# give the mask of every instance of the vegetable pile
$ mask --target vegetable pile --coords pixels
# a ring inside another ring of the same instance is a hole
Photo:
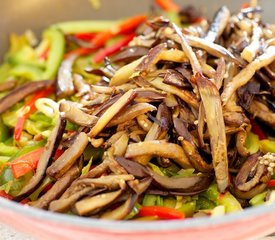
[[[0,173],[0,196],[35,207],[51,211],[103,219],[124,220],[133,219],[138,220],[181,219],[185,217],[216,216],[241,210],[247,207],[274,201],[275,135],[275,26],[263,22],[261,15],[262,9],[253,1],[235,14],[231,14],[226,6],[221,7],[211,21],[207,21],[192,7],[181,7],[171,1],[155,0],[156,4],[163,10],[155,9],[148,15],[139,15],[119,21],[87,21],[58,23],[46,29],[40,43],[29,30],[22,36],[10,34],[10,48],[0,68]]]

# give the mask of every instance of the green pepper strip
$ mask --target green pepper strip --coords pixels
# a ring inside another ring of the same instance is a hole
[[[196,211],[196,201],[192,201],[185,203],[181,205],[181,207],[175,209],[184,213],[186,217],[191,217],[193,216],[195,211]]]
[[[54,78],[56,74],[60,64],[63,58],[65,50],[65,39],[63,33],[59,30],[54,28],[50,28],[45,31],[43,35],[46,39],[48,39],[51,45],[50,48],[46,65],[46,69],[44,73],[43,74],[43,79],[52,79]]]
[[[103,21],[105,20],[95,21],[85,20],[83,21],[76,21],[62,22],[52,25],[51,28],[55,29],[59,29],[65,34],[85,33],[92,32],[98,32],[110,29],[118,22],[114,21]]]
[[[245,145],[248,150],[250,154],[256,153],[259,150],[260,144],[258,135],[255,134],[251,132],[249,132],[247,136],[246,143]]]
[[[0,142],[2,142],[6,141],[9,137],[9,130],[8,128],[4,123],[1,117],[0,119]]]
[[[217,200],[218,202],[218,204],[223,205],[225,208],[225,212],[228,213],[234,212],[242,210],[242,208],[239,202],[231,193],[227,192],[224,194],[220,194]]]
[[[266,140],[261,140],[260,143],[260,147],[261,151],[265,153],[270,152],[275,153],[275,141],[270,141],[272,140],[264,139]]]
[[[43,72],[41,69],[34,66],[29,65],[25,64],[21,64],[12,68],[9,73],[14,76],[19,77],[25,76],[24,77],[33,81],[42,80],[41,78],[43,77]]]
[[[0,142],[0,155],[5,156],[11,156],[17,153],[18,152],[18,148],[14,146],[9,146],[5,144],[2,142]]]
[[[155,206],[156,204],[157,199],[157,195],[145,194],[144,199],[143,197],[142,205],[145,206]]]
[[[263,192],[259,194],[258,194],[251,199],[250,199],[249,203],[251,206],[255,206],[263,204],[265,201],[266,196],[268,192],[269,191],[264,191],[266,192]]]

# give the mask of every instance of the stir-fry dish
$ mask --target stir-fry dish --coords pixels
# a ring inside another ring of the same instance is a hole
[[[274,202],[275,171],[275,25],[265,23],[262,18],[262,10],[256,1],[243,5],[238,13],[231,13],[225,5],[219,8],[212,20],[205,20],[198,11],[191,7],[182,7],[169,0],[156,0],[150,13],[116,21],[82,21],[57,23],[44,30],[42,37],[38,40],[31,30],[20,36],[14,33],[10,34],[10,47],[0,68],[0,196],[34,207],[55,212],[102,219],[131,220],[181,219],[185,217],[216,216],[242,210],[250,206]]]

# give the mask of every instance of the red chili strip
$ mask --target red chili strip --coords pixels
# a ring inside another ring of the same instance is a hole
[[[171,219],[169,220],[176,219],[182,219],[185,217],[184,213],[175,209],[161,206],[142,206],[139,211],[138,216],[142,217],[151,216],[157,216],[162,219]]]
[[[104,58],[109,56],[117,52],[123,47],[127,45],[133,39],[135,35],[134,33],[130,34],[125,37],[112,45],[101,50],[94,56],[93,61],[96,63],[98,63],[105,59]]]
[[[49,87],[49,88],[42,90],[41,90],[34,94],[32,98],[25,104],[22,110],[23,111],[22,116],[19,117],[16,124],[14,131],[14,139],[15,141],[19,141],[23,130],[25,121],[26,121],[31,114],[35,111],[36,107],[35,108],[35,103],[37,99],[49,96],[53,91],[53,87]]]

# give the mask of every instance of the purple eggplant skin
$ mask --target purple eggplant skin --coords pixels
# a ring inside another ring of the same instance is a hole
[[[73,94],[75,90],[73,83],[72,68],[73,64],[77,57],[77,55],[71,55],[71,56],[64,60],[63,61],[60,66],[58,72],[56,86],[57,84],[57,96],[61,98],[64,97],[69,96]]]
[[[112,58],[112,61],[116,63],[119,62],[127,62],[125,63],[131,62],[147,54],[148,54],[149,49],[147,47],[139,46],[129,46],[131,47],[126,47],[123,49]]]
[[[18,87],[13,90],[8,94],[0,100],[0,115],[11,107],[18,102],[22,100],[27,96],[37,91],[48,87],[53,85],[54,83],[53,81],[47,80],[42,80],[44,81],[40,81],[30,82]]]
[[[152,176],[152,173],[144,166],[134,161],[130,160],[127,159],[122,157],[116,156],[115,159],[128,173],[133,175],[134,176],[138,178],[144,178],[150,176]]]
[[[54,183],[53,187],[37,200],[33,206],[37,208],[46,209],[48,209],[50,203],[60,197],[71,184],[80,174],[81,172],[81,168],[77,165],[79,164],[75,164],[72,168],[67,171],[59,180]]]
[[[72,167],[77,160],[82,154],[88,143],[88,137],[85,132],[80,132],[75,139],[72,145],[51,165],[48,167],[46,171],[47,175],[56,180],[63,176],[66,172],[66,171]]]
[[[163,190],[155,188],[150,188],[145,191],[145,194],[157,195],[164,196],[189,196],[198,194],[206,190],[205,188],[205,190],[201,190],[189,192],[183,192],[175,191],[165,190],[165,189]]]
[[[209,174],[200,174],[192,176],[186,177],[168,177],[159,175],[155,173],[154,173],[152,177],[153,177],[153,184],[157,186],[161,189],[165,189],[172,192],[179,192],[191,194],[189,193],[196,193],[204,191],[208,188],[212,181],[212,176]]]
[[[214,41],[221,36],[227,25],[230,19],[230,12],[226,6],[222,6],[216,13],[212,22],[205,37],[204,38],[212,42],[216,42]]]
[[[173,192],[192,193],[198,193],[203,191],[207,189],[211,183],[213,179],[211,174],[200,174],[188,177],[170,177],[162,176],[156,173],[152,172],[144,166],[136,162],[127,159],[122,157],[115,157],[116,160],[128,173],[133,175],[138,178],[152,177],[152,181],[153,185],[160,189],[168,191]]]
[[[46,175],[46,171],[47,167],[51,164],[52,161],[56,151],[62,139],[66,124],[66,120],[64,118],[60,117],[49,138],[45,147],[45,150],[43,151],[38,163],[37,169],[34,175],[27,184],[14,199],[14,201],[20,201],[22,200],[31,194],[43,180]]]

